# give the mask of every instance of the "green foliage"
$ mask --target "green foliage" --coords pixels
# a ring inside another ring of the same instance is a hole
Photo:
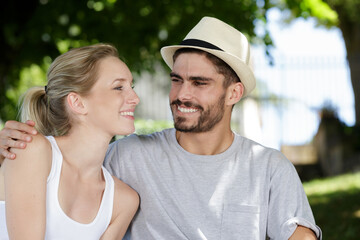
[[[298,17],[302,17],[306,19],[310,17],[314,17],[318,20],[319,24],[329,27],[336,26],[338,23],[338,16],[337,12],[332,9],[327,3],[321,0],[280,0],[280,4],[279,7],[284,10],[290,10],[291,14],[289,20],[291,20]]]
[[[162,46],[179,43],[193,26],[205,15],[217,17],[242,30],[244,34],[252,38],[255,37],[254,28],[257,20],[266,22],[266,12],[270,5],[269,0],[171,0],[139,0],[135,1],[125,0],[64,0],[60,1],[52,0],[29,0],[25,1],[2,1],[0,11],[0,50],[1,54],[0,63],[0,119],[5,120],[15,118],[15,103],[13,98],[24,89],[23,84],[19,77],[22,68],[33,66],[32,64],[42,66],[44,58],[52,59],[71,48],[101,42],[113,43],[119,50],[121,56],[133,71],[152,70],[155,63],[161,60],[159,50]],[[256,41],[262,40],[267,45],[272,44],[266,29],[263,35]],[[25,86],[35,85],[34,81]]]
[[[304,11],[309,10],[311,15],[315,17],[321,21],[329,24],[333,24],[333,25],[337,24],[338,18],[338,16],[336,12],[329,7],[329,5],[324,2],[320,0],[304,0],[302,7]]]
[[[138,119],[140,120],[135,120],[135,129],[136,129],[135,133],[138,134],[149,134],[151,133],[160,131],[164,129],[171,128],[173,127],[173,122],[171,121],[164,121],[166,120],[158,121],[142,119]]]
[[[323,239],[332,240],[338,239],[351,240],[355,240],[359,238],[360,234],[360,172],[352,174],[347,174],[340,176],[319,180],[315,180],[303,184],[315,217],[316,222],[322,230],[323,234]]]
[[[18,101],[23,93],[30,88],[34,86],[45,86],[46,84],[46,70],[49,66],[50,63],[48,58],[44,58],[44,62],[43,62],[42,66],[40,66],[36,64],[31,64],[30,66],[22,68],[19,74],[19,78],[18,87],[10,87],[6,92],[6,96],[12,103],[17,104]]]
[[[135,120],[135,133],[139,135],[145,135],[161,131],[168,128],[172,128],[173,126],[173,121],[159,120],[142,119],[139,119]],[[123,138],[125,136],[123,136],[118,135],[114,137],[111,142],[115,141],[115,140]]]

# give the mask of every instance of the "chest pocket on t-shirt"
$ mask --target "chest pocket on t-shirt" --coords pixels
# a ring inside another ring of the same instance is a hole
[[[259,206],[246,205],[234,204],[228,204],[224,206],[223,217],[221,227],[221,239],[226,240],[239,240],[237,239],[255,240],[259,239],[259,232],[260,210]]]

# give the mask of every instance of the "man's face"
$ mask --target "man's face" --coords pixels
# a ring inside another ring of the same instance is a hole
[[[218,73],[212,63],[203,55],[195,53],[182,53],[177,58],[174,64],[172,73],[170,74],[172,82],[169,98],[175,126],[176,130],[184,132],[204,132],[209,131],[220,122],[223,118],[225,110],[225,100],[226,92],[223,86],[224,76]]]

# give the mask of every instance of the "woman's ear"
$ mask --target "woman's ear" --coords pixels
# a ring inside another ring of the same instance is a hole
[[[71,111],[78,114],[86,114],[87,112],[86,106],[83,99],[79,94],[72,92],[68,94],[66,99],[67,101],[68,106]]]
[[[242,98],[244,91],[244,85],[240,82],[236,82],[238,83],[234,83],[229,86],[227,91],[228,93],[227,101],[226,104],[229,105],[233,105],[240,101],[241,97]]]

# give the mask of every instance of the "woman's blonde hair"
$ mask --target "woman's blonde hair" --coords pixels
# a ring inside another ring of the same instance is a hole
[[[41,134],[46,135],[61,136],[67,134],[71,127],[71,120],[66,107],[66,97],[69,93],[74,92],[86,97],[98,77],[98,67],[100,60],[109,57],[118,57],[118,52],[114,46],[107,44],[96,44],[72,49],[56,58],[49,68],[47,75],[48,83],[46,87],[35,87],[28,90],[23,96],[20,111],[20,121],[33,120],[36,124],[36,128]]]

